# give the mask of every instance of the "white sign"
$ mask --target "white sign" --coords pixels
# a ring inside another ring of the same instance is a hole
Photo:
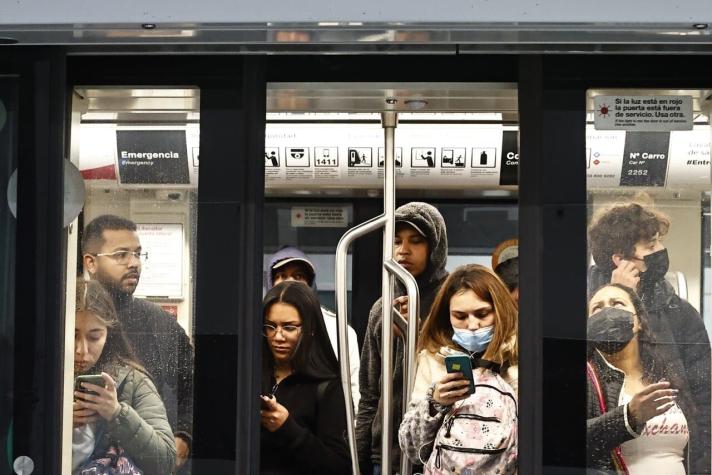
[[[135,296],[149,297],[182,298],[183,250],[183,224],[137,224],[137,231],[142,248],[142,252],[148,252],[148,257],[142,264],[142,269],[139,284],[135,292]]]
[[[679,96],[662,95],[658,96],[594,96],[594,125],[597,130],[620,130],[644,132],[649,131],[663,131],[692,130],[693,126],[692,96]]]
[[[291,210],[291,223],[292,227],[316,227],[339,228],[344,228],[348,226],[348,207],[293,207]]]

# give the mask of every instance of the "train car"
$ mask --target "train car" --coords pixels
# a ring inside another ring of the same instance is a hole
[[[75,288],[90,275],[82,242],[86,225],[101,215],[117,215],[136,223],[141,271],[131,298],[152,303],[192,345],[189,457],[178,473],[260,473],[260,414],[262,299],[270,284],[269,259],[285,245],[305,251],[316,269],[315,286],[321,305],[335,312],[341,329],[339,356],[344,356],[346,323],[354,329],[361,352],[372,304],[383,294],[384,261],[395,207],[415,200],[430,203],[443,215],[448,232],[447,270],[474,262],[491,268],[514,255],[520,260],[519,329],[518,473],[587,473],[595,447],[587,434],[587,318],[591,267],[596,265],[587,230],[602,212],[619,203],[636,203],[670,218],[662,244],[670,256],[664,287],[685,301],[699,320],[694,343],[708,352],[712,330],[710,172],[710,38],[704,5],[669,6],[598,4],[595,9],[524,1],[513,7],[466,1],[443,9],[424,4],[302,5],[219,5],[211,0],[189,9],[155,2],[135,11],[125,4],[94,12],[71,0],[62,9],[30,10],[25,2],[10,5],[0,18],[0,91],[0,197],[0,237],[0,389],[0,473],[72,473],[74,369]],[[411,470],[396,450],[385,456],[402,475]],[[160,391],[173,418],[181,397]],[[710,440],[704,440],[696,459],[710,461]],[[710,374],[684,374],[688,378],[709,386]],[[683,469],[692,474],[689,454],[684,453]],[[358,236],[348,247],[340,240]],[[369,473],[354,463],[352,472]],[[710,419],[708,406],[699,418]]]

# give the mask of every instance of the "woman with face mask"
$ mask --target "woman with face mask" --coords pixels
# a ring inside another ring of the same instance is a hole
[[[435,298],[431,311],[420,333],[418,345],[419,350],[415,382],[411,400],[399,430],[400,446],[414,464],[426,463],[426,473],[430,473],[428,460],[435,457],[434,442],[438,431],[451,414],[469,411],[468,400],[477,394],[469,394],[470,382],[461,372],[447,373],[445,359],[451,355],[469,356],[476,382],[482,375],[495,373],[501,384],[500,393],[510,393],[516,399],[518,354],[517,331],[517,309],[507,288],[493,272],[483,266],[471,264],[459,267],[446,279]],[[457,474],[465,466],[455,467]]]
[[[119,323],[112,299],[98,281],[78,280],[76,298],[74,376],[94,376],[99,385],[83,382],[81,378],[74,394],[73,413],[72,474],[82,475],[114,473],[115,464],[124,465],[123,473],[139,473],[161,475],[171,474],[175,461],[176,451],[174,439],[161,398],[147,373],[135,360]],[[123,454],[127,458],[109,459],[108,454]],[[135,465],[131,470],[126,465]]]
[[[587,366],[588,392],[587,455],[589,468],[603,472],[647,475],[657,473],[669,475],[683,475],[690,472],[687,467],[694,451],[702,446],[694,428],[695,409],[688,394],[687,385],[679,362],[667,355],[663,346],[656,343],[648,325],[647,316],[641,301],[633,290],[620,284],[608,284],[598,289],[589,301],[587,330],[589,346],[589,356]]]
[[[306,284],[296,281],[285,281],[275,286],[265,295],[263,303],[263,361],[261,405],[261,460],[260,473],[273,475],[326,474],[348,474],[352,468],[344,436],[346,429],[346,409],[339,374],[339,366],[331,346],[318,299]]]

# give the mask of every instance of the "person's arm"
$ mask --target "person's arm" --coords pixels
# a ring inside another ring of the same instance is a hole
[[[380,398],[380,386],[381,360],[379,339],[377,333],[380,328],[381,305],[379,300],[371,309],[360,360],[361,365],[359,382],[360,400],[356,422],[356,434],[359,459],[359,463],[366,467],[371,465],[372,424],[377,411]]]
[[[193,412],[193,392],[194,370],[194,349],[190,340],[182,327],[174,320],[172,331],[176,337],[172,339],[177,343],[176,351],[177,357],[176,378],[175,376],[176,385],[175,389],[177,401],[177,421],[176,436],[185,437],[189,443],[192,436]]]
[[[357,337],[355,331],[349,325],[348,329],[349,347],[350,373],[351,375],[351,388],[354,405],[356,409],[359,407],[360,396],[359,385],[360,356]]]
[[[131,404],[121,401],[118,415],[108,423],[108,432],[112,438],[119,441],[127,456],[133,460],[143,472],[158,475],[166,475],[171,474],[175,463],[176,451],[174,438],[168,421],[163,403],[155,387],[148,377],[139,375],[135,371],[126,378],[134,378],[135,385],[131,397]]]
[[[346,423],[346,413],[342,389],[338,380],[333,380],[328,383],[323,396],[318,402],[317,409],[315,433],[301,425],[290,415],[281,427],[274,432],[274,440],[276,444],[280,445],[292,455],[294,463],[303,473],[346,474],[351,473],[351,467],[348,447],[345,439]]]
[[[427,362],[425,352],[418,356],[415,382],[411,400],[398,430],[398,437],[400,447],[408,457],[413,464],[425,464],[432,450],[432,443],[443,421],[443,414],[438,411],[433,411],[431,403],[427,398],[427,393],[433,383],[430,368]]]
[[[622,405],[615,408],[605,413],[595,417],[589,417],[587,421],[587,454],[590,466],[592,461],[604,459],[610,456],[610,451],[624,442],[632,439],[637,436],[628,422],[628,412],[627,405]]]
[[[710,342],[702,319],[699,314],[686,300],[677,299],[679,303],[680,321],[674,322],[670,325],[676,333],[675,337],[682,359],[690,389],[690,395],[694,402],[697,412],[694,417],[695,433],[691,433],[690,448],[691,455],[690,462],[692,473],[710,474],[710,416],[711,403],[710,386],[711,365],[710,360]]]

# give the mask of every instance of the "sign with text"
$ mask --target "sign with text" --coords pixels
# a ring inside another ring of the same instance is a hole
[[[291,210],[291,223],[292,227],[317,227],[344,228],[348,226],[348,207],[320,206],[314,206],[310,207],[293,207]]]
[[[190,176],[187,153],[186,134],[185,130],[116,130],[117,158],[120,183],[126,185],[162,185],[166,184],[183,185],[190,185]]]
[[[183,272],[183,224],[170,224],[156,223],[154,224],[137,224],[137,231],[143,252],[147,252],[147,259],[142,265],[142,270],[139,284],[135,292],[135,296],[147,297],[182,298]]]
[[[665,186],[667,171],[670,134],[665,132],[627,132],[625,139],[624,154],[620,182],[620,186],[644,186],[661,187]]]
[[[681,130],[692,130],[693,126],[692,96],[679,96],[662,95],[658,96],[594,96],[594,124],[596,130],[622,130],[644,132],[665,132]]]

